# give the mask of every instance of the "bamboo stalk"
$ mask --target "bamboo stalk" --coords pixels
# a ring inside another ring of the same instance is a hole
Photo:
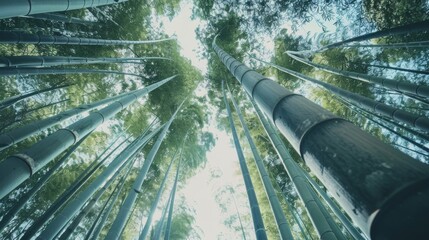
[[[266,231],[260,210],[259,205],[250,175],[242,149],[238,137],[235,126],[233,121],[230,107],[227,99],[225,90],[224,86],[224,82],[222,82],[222,87],[223,97],[226,107],[228,115],[228,118],[230,125],[235,147],[239,161],[241,170],[245,185],[251,212],[255,233],[256,239],[261,240],[267,239]]]
[[[261,157],[259,151],[258,151],[251,135],[248,127],[236,101],[227,85],[228,91],[231,97],[231,100],[238,116],[246,137],[250,146],[256,165],[264,187],[264,189],[270,204],[272,212],[273,212],[279,233],[281,239],[293,239],[289,224],[288,223],[276,194],[270,178],[264,165]],[[337,238],[341,239],[341,236]]]

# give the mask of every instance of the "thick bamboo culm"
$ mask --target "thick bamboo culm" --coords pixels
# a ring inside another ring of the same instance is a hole
[[[265,77],[241,63],[221,49],[213,41],[213,48],[223,63],[266,114],[293,146],[313,172],[329,191],[334,193],[335,198],[358,226],[373,239],[381,239],[399,237],[410,239],[424,238],[429,234],[427,226],[427,216],[421,212],[429,212],[429,186],[429,166],[417,161],[366,133],[351,123],[336,116],[300,95],[290,92],[272,80]]]

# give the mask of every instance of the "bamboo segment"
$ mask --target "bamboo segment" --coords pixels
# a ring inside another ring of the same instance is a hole
[[[256,239],[261,240],[267,239],[266,231],[260,210],[258,200],[257,200],[252,181],[250,175],[240,143],[238,137],[233,120],[229,104],[226,97],[226,93],[224,87],[223,88],[224,83],[222,81],[222,86],[223,96],[227,111],[228,115],[228,118],[230,125],[235,147],[239,161],[242,174],[246,188],[248,199],[250,206],[253,223],[254,226]]]
[[[429,212],[429,166],[417,161],[366,133],[351,123],[336,116],[300,95],[290,92],[272,80],[265,77],[241,63],[221,49],[213,41],[213,48],[223,63],[266,114],[301,156],[314,174],[333,195],[337,201],[364,233],[374,239],[400,238],[405,239],[422,239],[429,235],[426,212]]]

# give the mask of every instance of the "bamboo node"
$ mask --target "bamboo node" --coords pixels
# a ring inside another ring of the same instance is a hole
[[[11,156],[14,157],[18,158],[22,160],[27,164],[30,169],[30,176],[32,176],[34,172],[35,166],[36,168],[35,160],[33,158],[26,154],[20,153],[21,154],[16,154]]]

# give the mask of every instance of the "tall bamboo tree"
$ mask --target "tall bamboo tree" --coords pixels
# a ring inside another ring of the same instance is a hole
[[[256,165],[264,187],[264,189],[270,204],[272,212],[273,212],[277,226],[281,239],[293,239],[291,231],[285,215],[276,194],[270,178],[264,165],[261,157],[258,151],[251,135],[248,127],[241,112],[237,103],[227,84],[233,105],[238,116],[246,137],[250,146]]]
[[[152,222],[153,216],[155,212],[158,205],[159,201],[160,200],[165,187],[165,184],[168,178],[169,174],[170,171],[175,159],[176,159],[177,149],[175,153],[173,156],[162,181],[159,187],[155,198],[152,203],[146,222],[139,236],[139,240],[145,240],[149,232]]]
[[[329,216],[326,209],[321,205],[316,202],[320,200],[314,196],[313,191],[311,187],[302,174],[299,167],[295,163],[292,157],[280,138],[276,133],[274,129],[264,117],[261,111],[253,99],[249,98],[252,103],[257,114],[274,148],[281,159],[285,168],[301,199],[318,234],[321,239],[334,239],[343,238],[342,234],[339,233],[338,227],[329,225],[330,220],[325,216]]]
[[[163,57],[149,57],[127,58],[97,58],[77,57],[55,56],[10,56],[8,57],[0,57],[0,67],[27,67],[48,67],[64,65],[80,65],[95,64],[118,63],[139,64],[143,64],[145,60],[167,60],[171,61],[171,59]]]
[[[150,92],[150,89],[145,88],[135,92],[131,95],[127,95],[117,100],[101,110],[93,112],[88,116],[72,124],[65,128],[59,130],[40,141],[21,153],[9,157],[0,163],[0,198],[2,198],[20,184],[46,165],[67,148],[73,144],[107,120],[137,100]]]
[[[78,226],[83,218],[92,210],[95,205],[104,194],[106,191],[113,183],[120,174],[122,171],[121,167],[118,171],[117,170],[116,174],[110,178],[102,188],[95,193],[85,206],[80,210],[78,215],[73,219],[69,225],[62,233],[58,238],[60,240],[65,240],[69,239],[70,236]],[[122,166],[123,169],[127,166],[129,167],[128,168],[123,174],[124,177],[127,177],[132,169],[132,167],[135,162],[137,158],[134,158]],[[117,185],[119,185],[121,181],[120,182],[120,178]]]
[[[15,44],[41,44],[64,45],[99,45],[103,46],[112,45],[121,45],[142,44],[146,44],[162,42],[172,40],[176,38],[167,38],[152,40],[133,41],[129,40],[115,40],[103,39],[83,38],[77,37],[59,36],[49,35],[35,34],[27,33],[19,31],[0,31],[0,43]]]
[[[403,34],[407,34],[416,32],[425,31],[429,30],[429,21],[425,20],[427,21],[418,22],[410,24],[389,29],[382,30],[369,33],[354,37],[341,41],[327,45],[313,52],[320,52],[329,49],[345,45],[346,44],[354,42],[358,42],[362,41],[369,40],[376,38],[391,36]]]
[[[344,98],[365,109],[391,119],[402,122],[429,133],[429,118],[402,110],[390,106],[373,100],[337,87],[328,83],[309,77],[305,75],[278,65],[260,60],[258,60],[278,69],[283,72],[287,73],[298,78],[315,84],[321,86],[331,92]]]
[[[128,96],[131,96],[137,92],[146,89],[148,93],[156,89],[166,83],[175,78],[177,76],[173,76],[143,88],[125,93],[98,101],[88,104],[79,105],[75,108],[65,111],[51,117],[36,121],[30,123],[15,129],[10,130],[0,135],[0,150],[3,150],[37,133],[63,121],[77,115],[101,106],[105,104],[108,104]]]
[[[78,68],[80,69],[72,68],[67,69],[61,68],[52,68],[48,67],[42,68],[27,68],[19,67],[21,68],[11,67],[4,67],[0,69],[0,76],[24,75],[37,75],[60,74],[79,74],[83,73],[100,74],[111,74],[126,75],[139,77],[144,78],[142,75],[132,73],[128,72],[108,70],[92,69],[84,69]]]
[[[19,16],[34,15],[32,14],[46,13],[66,11],[84,8],[94,7],[124,2],[128,0],[117,0],[95,1],[69,0],[71,1],[59,0],[54,2],[48,1],[27,0],[5,1],[1,0],[0,3],[0,19]]]
[[[129,192],[126,198],[120,208],[119,212],[110,228],[108,233],[106,237],[108,239],[119,239],[122,232],[125,226],[127,220],[131,213],[130,211],[133,207],[137,198],[139,193],[141,193],[141,188],[144,181],[147,173],[158,151],[160,146],[164,139],[170,126],[174,119],[186,100],[186,98],[179,106],[173,114],[170,119],[166,124],[149,153],[148,154],[140,171],[134,182],[132,187]]]
[[[73,182],[53,203],[49,205],[49,207],[41,216],[36,219],[26,231],[23,237],[24,239],[31,238],[31,236],[35,235],[49,219],[75,195],[82,187],[93,175],[110,157],[113,154],[122,146],[130,140],[127,138],[119,144],[105,156],[104,155],[109,149],[110,151],[110,146],[103,151]]]
[[[175,199],[177,188],[178,181],[179,177],[180,169],[182,161],[182,158],[179,158],[179,162],[177,166],[175,178],[173,187],[171,191],[171,198],[169,206],[167,222],[164,237],[165,240],[170,240],[171,226],[173,215]]]
[[[90,197],[99,189],[105,184],[106,180],[111,178],[128,160],[133,158],[150,139],[160,130],[162,126],[160,126],[150,133],[145,135],[138,138],[118,155],[115,158],[97,178],[92,182],[81,192],[63,208],[61,212],[57,214],[40,235],[39,237],[42,239],[51,239],[57,235],[57,234],[67,223],[79,210]]]
[[[67,16],[63,14],[53,13],[42,13],[40,14],[36,14],[25,16],[19,16],[21,17],[25,17],[29,18],[45,20],[61,22],[68,23],[76,24],[89,25],[95,24],[98,22],[93,21],[85,20],[75,17],[73,17]]]
[[[263,221],[258,202],[254,189],[252,181],[250,177],[250,174],[246,164],[245,160],[235,127],[224,87],[224,82],[222,82],[222,87],[223,97],[226,107],[228,115],[228,119],[230,124],[231,130],[233,136],[235,148],[239,159],[240,166],[242,173],[250,206],[253,222],[255,233],[256,239],[260,240],[267,239],[267,237]]]
[[[374,239],[391,238],[423,238],[429,234],[426,225],[426,218],[422,213],[422,209],[428,212],[429,190],[426,184],[429,179],[429,167],[384,143],[345,120],[338,117],[302,96],[289,91],[274,81],[263,76],[235,59],[217,46],[214,40],[213,47],[222,62],[270,118],[304,160],[311,170],[333,195],[353,220],[363,231]],[[411,218],[403,218],[404,214]],[[365,185],[361,182],[365,178]],[[414,219],[411,222],[405,219]]]
[[[39,94],[48,92],[72,86],[72,84],[62,84],[64,85],[59,85],[43,89],[37,90],[27,93],[13,96],[8,98],[1,101],[0,102],[0,110],[1,110],[12,105],[17,103],[22,100]]]
[[[75,151],[85,140],[89,135],[88,134],[67,150],[67,151],[55,164],[52,168],[50,168],[48,172],[46,172],[30,190],[22,196],[20,197],[19,201],[12,206],[9,210],[2,218],[0,222],[0,232],[2,232],[7,225],[24,206],[44,185],[50,178],[60,167],[64,165],[64,164]]]
[[[163,209],[160,220],[157,222],[152,239],[155,240],[159,240],[161,237],[162,231],[164,226],[165,218],[167,214],[169,207],[170,203],[171,205],[172,192],[170,192],[169,197]]]
[[[418,85],[408,82],[398,81],[391,79],[380,77],[373,76],[366,74],[342,70],[332,67],[320,64],[315,63],[295,55],[290,52],[287,52],[288,56],[298,61],[308,65],[322,70],[327,72],[341,76],[350,78],[361,81],[380,85],[388,89],[390,89],[408,94],[413,95],[424,98],[429,98],[429,87],[422,85]]]

